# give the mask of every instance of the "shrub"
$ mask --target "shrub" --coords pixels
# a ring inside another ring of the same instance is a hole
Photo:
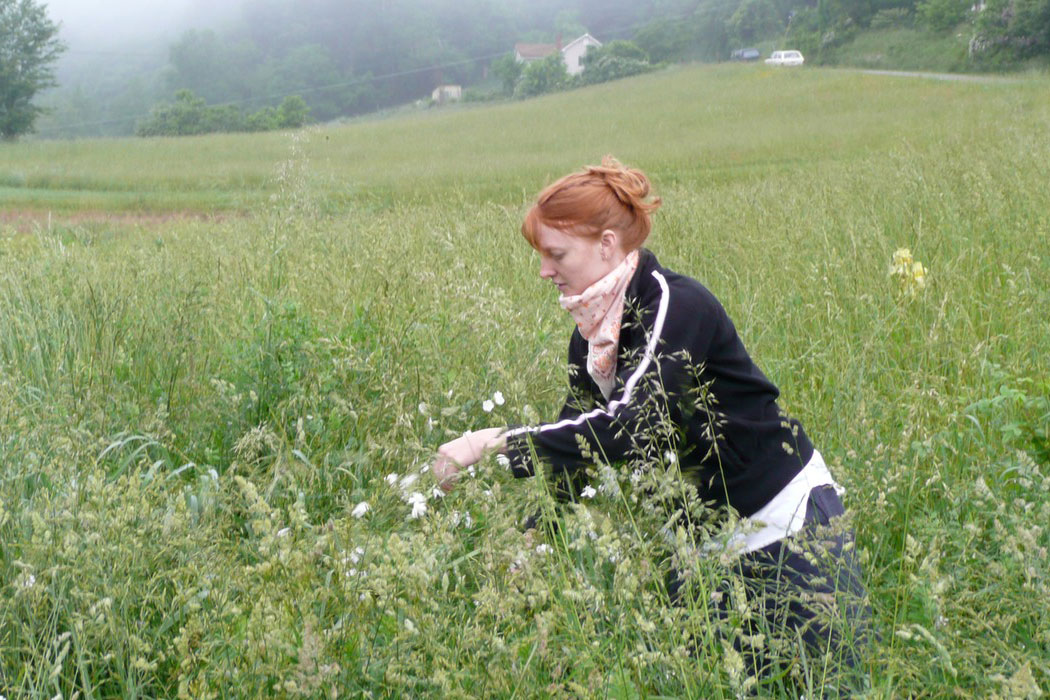
[[[584,84],[591,84],[618,79],[646,72],[652,69],[645,51],[632,41],[616,40],[600,47],[591,47],[583,58],[584,70],[579,79]]]
[[[947,32],[963,21],[969,16],[971,5],[970,0],[926,0],[917,5],[916,12],[922,23],[934,31]]]
[[[310,108],[300,96],[287,96],[278,107],[265,107],[253,113],[245,115],[236,105],[208,106],[204,99],[187,90],[181,90],[176,93],[174,103],[164,103],[156,107],[148,119],[139,125],[136,133],[140,136],[172,136],[191,135],[220,132],[261,131],[301,127],[306,123]]]
[[[530,63],[524,69],[514,91],[515,97],[524,98],[564,89],[571,83],[564,61],[560,53],[556,53],[541,60]]]
[[[878,11],[871,19],[870,26],[873,29],[884,29],[911,26],[913,19],[911,12],[906,8],[889,8]]]

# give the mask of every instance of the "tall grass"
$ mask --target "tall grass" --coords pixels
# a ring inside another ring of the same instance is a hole
[[[525,103],[281,135],[190,140],[22,144],[4,149],[5,167],[32,175],[62,161],[60,179],[92,174],[84,198],[59,193],[64,207],[125,208],[124,187],[167,209],[180,191],[207,210],[213,190],[243,205],[240,215],[211,219],[65,221],[0,238],[0,693],[9,697],[332,696],[354,695],[731,697],[750,683],[725,641],[740,621],[716,622],[703,604],[669,606],[663,579],[680,546],[658,536],[658,523],[630,504],[626,474],[582,508],[564,512],[558,533],[522,534],[521,517],[553,505],[542,480],[516,482],[493,460],[441,499],[422,471],[436,445],[468,428],[551,418],[564,394],[564,353],[571,322],[536,275],[536,261],[516,230],[527,199],[551,177],[609,152],[649,169],[664,200],[650,245],[666,265],[702,280],[723,301],[759,365],[782,388],[784,407],[802,420],[847,492],[878,633],[863,667],[871,697],[1034,696],[1050,686],[1048,619],[1048,377],[1043,349],[1049,346],[1050,104],[1039,85],[943,85],[814,71],[795,73],[719,69],[675,71]],[[929,270],[929,286],[915,297],[899,293],[887,269],[898,247],[908,247]],[[827,691],[818,668],[800,666],[759,693],[790,696]],[[710,593],[727,571],[717,558],[694,561],[696,590]],[[51,189],[9,188],[21,208],[37,206]],[[415,491],[427,497],[427,513],[413,520],[406,498]],[[508,401],[489,414],[480,405],[498,389]]]

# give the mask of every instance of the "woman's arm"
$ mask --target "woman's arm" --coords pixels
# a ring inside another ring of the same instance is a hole
[[[658,293],[652,295],[640,313],[645,339],[637,364],[620,369],[619,376],[623,383],[607,406],[600,406],[553,423],[512,429],[505,434],[506,448],[515,476],[530,476],[533,472],[532,454],[551,465],[551,475],[569,475],[581,466],[594,460],[584,456],[585,450],[605,461],[624,460],[633,450],[645,449],[645,442],[661,431],[663,422],[680,418],[679,404],[692,384],[693,366],[704,361],[714,336],[714,316],[705,313],[705,304],[686,289],[670,290],[664,277],[658,272],[653,272]]]
[[[487,453],[505,450],[505,438],[506,428],[490,428],[481,430],[465,432],[461,437],[445,443],[438,450],[438,458],[431,467],[435,478],[442,489],[449,491],[453,488],[456,476],[460,469],[473,465]]]
[[[489,452],[506,452],[506,428],[491,428],[483,430],[466,432],[460,437],[442,444],[438,450],[438,457],[431,468],[438,483],[444,490],[449,491],[453,488],[459,470],[474,464]],[[559,413],[558,420],[572,419],[578,416],[595,402],[594,392],[585,371],[587,344],[575,329],[570,339],[568,352],[569,382],[570,387],[564,404]]]

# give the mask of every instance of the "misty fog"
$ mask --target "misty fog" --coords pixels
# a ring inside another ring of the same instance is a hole
[[[61,25],[61,36],[75,55],[76,49],[115,50],[126,44],[138,46],[160,41],[165,45],[184,30],[191,27],[213,26],[235,15],[239,10],[239,2],[209,2],[205,0],[107,0],[103,3],[96,0],[48,0],[45,4],[52,19]]]
[[[674,42],[686,47],[689,38],[671,22],[695,10],[697,0],[461,0],[403,0],[391,3],[365,0],[41,0],[60,29],[60,38],[67,48],[54,67],[58,86],[41,95],[40,104],[47,110],[36,127],[42,137],[115,136],[143,133],[143,122],[166,108],[203,110],[195,101],[223,110],[208,117],[242,125],[275,123],[268,112],[290,97],[301,101],[310,121],[321,122],[428,101],[437,85],[461,85],[467,99],[484,100],[508,96],[514,87],[494,69],[496,58],[512,61],[516,42],[550,45],[590,33],[602,42],[633,38],[640,28],[656,24],[658,43]],[[645,64],[646,52],[635,50]]]

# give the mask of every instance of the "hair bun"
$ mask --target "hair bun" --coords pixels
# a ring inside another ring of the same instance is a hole
[[[600,165],[585,166],[582,170],[565,175],[546,187],[538,196],[522,223],[522,235],[537,249],[542,225],[568,234],[594,239],[599,237],[608,229],[620,234],[620,245],[627,252],[637,249],[645,242],[651,231],[650,213],[660,206],[660,198],[650,196],[650,180],[639,170],[626,167],[611,156],[606,156]]]
[[[658,208],[661,202],[660,198],[656,197],[649,201],[645,201],[651,190],[651,185],[647,177],[639,170],[626,167],[610,154],[603,157],[601,166],[589,166],[585,169],[589,174],[601,178],[623,205],[637,212],[648,214]]]

